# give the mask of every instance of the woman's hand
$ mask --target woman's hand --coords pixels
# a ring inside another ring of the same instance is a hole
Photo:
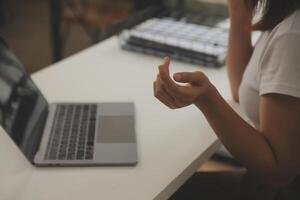
[[[153,82],[154,96],[160,101],[167,106],[172,109],[180,108],[194,104],[197,106],[200,106],[208,102],[211,97],[216,90],[214,86],[210,82],[206,76],[201,72],[188,72],[176,73],[173,77],[176,82],[173,81],[169,75],[169,70],[170,58],[166,57],[163,64],[159,66],[159,74],[157,75],[157,79]],[[175,82],[184,83],[186,84],[178,84]]]

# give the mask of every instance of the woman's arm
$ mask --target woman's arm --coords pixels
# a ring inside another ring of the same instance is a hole
[[[259,131],[252,127],[239,116],[235,112],[226,102],[216,90],[211,96],[209,102],[204,103],[200,102],[194,103],[203,113],[219,138],[236,159],[240,161],[243,165],[253,173],[267,182],[275,186],[279,186],[286,185],[290,180],[297,173],[300,168],[300,125],[299,121],[300,117],[300,99],[278,94],[270,94],[261,97],[260,104],[260,120],[261,126]]]
[[[237,114],[233,110],[225,101],[203,73],[199,72],[192,72],[178,73],[174,75],[175,81],[182,83],[186,83],[186,85],[179,85],[169,77],[169,65],[170,61],[167,57],[164,64],[159,67],[159,74],[157,79],[154,83],[154,95],[162,102],[169,107],[173,109],[195,104],[204,114],[213,129],[223,143],[233,155],[237,159],[254,174],[273,185],[283,185],[287,184],[300,168],[300,125],[299,121],[300,117],[300,99],[288,96],[273,94],[262,96],[260,102],[260,113],[261,127],[259,131],[252,127]]]
[[[252,55],[253,49],[251,41],[251,32],[252,12],[249,5],[246,4],[244,0],[228,0],[229,6],[230,23],[231,23],[229,34],[229,42],[227,60],[227,69],[231,87],[232,94],[235,101],[239,102],[238,91],[242,78],[243,74],[248,63]]]

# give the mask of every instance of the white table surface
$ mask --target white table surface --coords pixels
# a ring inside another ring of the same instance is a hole
[[[166,199],[173,193],[196,171],[198,167],[212,155],[220,145],[218,140],[202,114],[193,106],[177,110],[171,110],[165,107],[153,97],[152,84],[157,74],[157,67],[162,60],[157,57],[129,52],[119,48],[117,37],[114,37],[105,41],[36,73],[32,77],[49,102],[105,102],[134,101],[136,108],[136,127],[138,147],[138,165],[134,167],[52,167],[40,168],[33,166],[28,162],[2,129],[0,133],[0,199],[37,200],[80,200],[84,199],[125,200],[135,200]],[[171,65],[171,72],[201,70],[208,76],[226,99],[230,99],[230,91],[225,68],[217,69],[207,68],[174,61]]]

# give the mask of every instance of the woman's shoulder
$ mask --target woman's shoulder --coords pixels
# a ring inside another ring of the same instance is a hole
[[[300,9],[298,9],[292,14],[286,18],[280,23],[272,30],[270,35],[272,35],[273,39],[284,36],[285,35],[295,34],[300,36]]]
[[[299,76],[300,69],[299,65],[294,63],[299,63],[300,59],[298,53],[300,50],[300,10],[297,10],[292,14],[285,19],[279,24],[271,31],[265,32],[262,36],[264,42],[263,51],[262,51],[259,63],[260,63],[260,69],[261,71],[268,68],[280,67],[283,62],[286,65],[291,64],[290,68],[297,68],[297,76]]]
[[[300,42],[300,11],[299,9],[286,18],[273,29],[274,30],[264,32],[263,36],[264,36],[265,45],[264,52],[266,52],[273,49],[276,44],[277,47],[280,42],[282,44],[288,42],[289,44],[291,40],[297,41],[297,44],[299,40]]]
[[[292,16],[290,24],[288,31],[291,32],[298,32],[299,34],[300,30],[300,9],[297,10],[297,12],[296,10]]]

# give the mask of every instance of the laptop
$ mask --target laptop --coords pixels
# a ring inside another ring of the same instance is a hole
[[[23,66],[5,44],[0,39],[0,123],[4,129],[29,161],[35,165],[40,166],[63,166],[106,165],[137,165],[137,149],[135,129],[135,117],[134,104],[131,102],[126,102],[80,103],[55,103],[49,104],[40,91],[25,71]]]

